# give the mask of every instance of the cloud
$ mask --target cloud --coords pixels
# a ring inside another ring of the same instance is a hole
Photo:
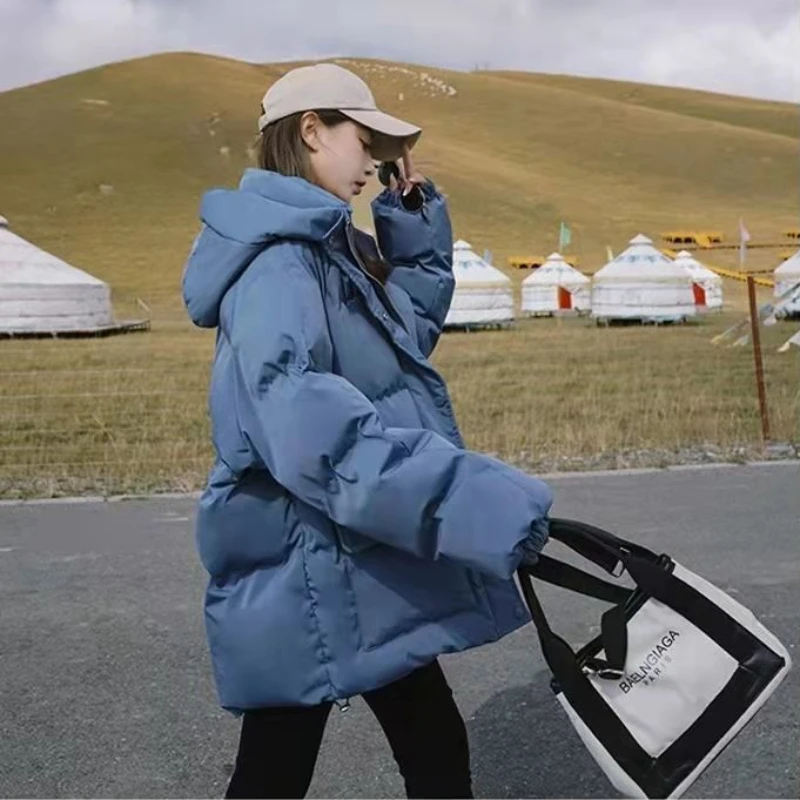
[[[341,55],[376,57],[466,69],[478,66],[576,74],[678,85],[785,100],[800,100],[800,10],[794,0],[671,0],[602,0],[406,0],[402,3],[381,3],[364,0],[298,0],[282,3],[257,0],[61,0],[0,0],[0,90],[116,60],[168,50],[195,50],[260,62]]]
[[[741,21],[694,31],[675,31],[651,49],[642,65],[644,80],[658,83],[705,86],[750,95],[800,102],[800,6],[789,24],[778,26],[771,30],[760,30],[754,25]]]

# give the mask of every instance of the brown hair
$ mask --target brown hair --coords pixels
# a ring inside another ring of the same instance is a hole
[[[259,135],[256,148],[258,166],[262,169],[271,171],[287,176],[312,180],[308,146],[302,138],[300,122],[305,112],[298,112],[268,125]],[[370,275],[384,284],[391,270],[389,264],[381,258],[373,239],[359,230],[355,240],[357,253]],[[323,124],[328,127],[334,127],[350,119],[337,110],[324,110],[314,110]]]
[[[304,112],[298,112],[266,126],[259,136],[256,149],[258,166],[262,169],[273,171],[286,176],[311,179],[310,162],[308,157],[309,149],[302,137],[300,123]],[[345,115],[335,110],[316,110],[315,112],[326,127],[334,127],[349,120]]]

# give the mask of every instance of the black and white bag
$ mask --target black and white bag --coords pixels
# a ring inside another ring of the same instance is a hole
[[[671,559],[584,523],[552,519],[549,535],[618,578],[625,570],[637,585],[633,590],[611,583],[542,553],[534,566],[521,566],[518,576],[540,638],[544,656],[553,675],[552,688],[586,747],[614,785],[624,796],[654,798],[680,797],[768,699],[789,671],[792,662],[784,646],[741,603]],[[600,635],[577,652],[551,630],[535,592],[532,577],[614,604],[601,616]]]

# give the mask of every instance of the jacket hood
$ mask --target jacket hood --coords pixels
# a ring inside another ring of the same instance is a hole
[[[204,194],[199,215],[204,225],[193,246],[183,274],[183,299],[191,318],[197,326],[214,328],[218,324],[220,304],[226,293],[266,245],[278,239],[293,239],[311,242],[321,242],[329,232],[351,214],[350,206],[325,190],[301,178],[289,177],[259,169],[246,169],[237,190],[214,189]]]

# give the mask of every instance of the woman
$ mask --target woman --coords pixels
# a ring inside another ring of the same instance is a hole
[[[207,631],[221,706],[243,717],[240,744],[228,797],[302,797],[309,787],[327,715],[334,703],[346,708],[348,698],[362,694],[386,732],[410,797],[471,797],[467,732],[436,657],[496,640],[529,621],[511,577],[524,554],[533,558],[545,543],[551,495],[545,484],[503,463],[464,448],[443,379],[427,360],[440,334],[453,291],[451,229],[445,201],[432,184],[414,170],[410,153],[421,129],[377,111],[370,89],[354,74],[330,63],[291,70],[269,89],[262,104],[259,168],[246,170],[238,191],[214,190],[204,196],[201,215],[204,224],[189,259],[182,286],[188,311],[196,325],[218,328],[210,401],[216,461],[199,505],[197,537],[201,559],[210,576],[205,605]],[[404,175],[372,203],[378,244],[353,227],[350,203],[374,173],[374,162],[403,159]],[[421,207],[408,212],[403,201],[410,191],[422,192]]]

